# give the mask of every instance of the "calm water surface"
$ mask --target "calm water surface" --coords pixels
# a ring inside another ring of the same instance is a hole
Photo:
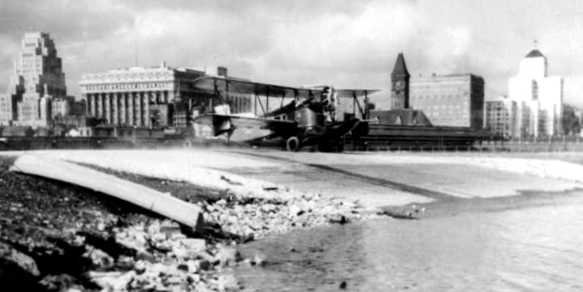
[[[353,291],[583,291],[583,202],[579,199],[569,203],[494,212],[478,212],[446,217],[410,221],[406,220],[382,219],[343,226],[316,229],[308,232],[303,231],[272,238],[244,246],[242,252],[246,257],[255,253],[264,254],[269,264],[262,268],[239,268],[237,275],[250,290],[269,291],[338,291],[342,282],[346,282],[346,290]]]

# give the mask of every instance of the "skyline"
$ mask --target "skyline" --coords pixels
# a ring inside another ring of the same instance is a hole
[[[492,1],[388,1],[296,1],[244,1],[173,1],[162,4],[152,1],[101,1],[94,3],[87,1],[20,1],[14,3],[2,0],[0,6],[0,93],[5,93],[24,31],[42,31],[50,33],[62,58],[69,93],[78,96],[81,74],[134,66],[157,66],[162,60],[175,67],[193,67],[214,72],[216,65],[227,66],[231,75],[249,78],[253,80],[291,85],[309,85],[327,83],[340,87],[389,88],[389,75],[398,53],[403,52],[412,76],[433,74],[471,73],[483,76],[486,82],[486,98],[491,99],[507,93],[507,80],[518,72],[518,64],[533,47],[533,41],[538,40],[538,47],[549,59],[549,74],[565,76],[565,102],[583,107],[583,38],[578,37],[583,26],[583,3],[567,0],[541,3]]]

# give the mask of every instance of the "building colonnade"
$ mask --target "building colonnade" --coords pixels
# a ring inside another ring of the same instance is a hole
[[[87,102],[87,113],[94,117],[104,119],[108,125],[123,126],[152,127],[152,123],[150,116],[150,106],[157,104],[169,104],[175,99],[174,92],[170,91],[139,91],[135,92],[121,92],[99,93],[86,93],[85,98]]]

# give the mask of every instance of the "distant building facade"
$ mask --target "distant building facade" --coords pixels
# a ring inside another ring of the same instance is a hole
[[[0,97],[0,124],[7,125],[18,125],[38,127],[45,127],[50,124],[52,115],[52,101],[66,97],[65,75],[62,70],[62,60],[57,56],[57,52],[54,42],[47,33],[38,33],[26,33],[21,44],[21,51],[15,66],[15,72],[11,78],[7,94]]]
[[[68,115],[72,112],[75,102],[74,98],[70,96],[66,97],[58,98],[52,100],[51,105],[51,119],[54,119],[56,117],[64,117]]]
[[[141,67],[111,70],[106,72],[83,75],[80,82],[81,92],[86,102],[87,112],[90,116],[104,120],[106,125],[117,126],[154,128],[177,127],[186,127],[190,122],[193,112],[200,112],[208,109],[212,104],[213,96],[198,89],[194,84],[197,79],[205,76],[205,72],[191,69],[172,68],[163,63],[158,67],[147,68]],[[234,112],[242,111],[243,107],[252,105],[248,99],[240,100],[236,97],[230,97],[226,101],[235,106]],[[220,70],[226,71],[225,67]]]
[[[517,102],[504,97],[494,100],[489,100],[485,102],[485,129],[493,134],[508,138],[512,137],[513,130],[516,126],[517,108]]]
[[[559,76],[549,76],[547,59],[538,49],[532,49],[520,63],[518,74],[509,79],[508,86],[509,99],[516,101],[518,110],[517,122],[513,132],[513,137],[520,138],[558,135],[563,133],[561,124],[563,109],[563,78]]]
[[[402,53],[399,53],[391,75],[391,109],[405,109],[409,108],[410,75],[407,69],[404,57]]]
[[[482,77],[472,74],[455,74],[451,75],[434,75],[427,77],[415,77],[411,78],[409,103],[411,108],[418,110],[422,110],[434,126],[442,126],[467,127],[480,130],[483,126],[484,108],[484,81]]]

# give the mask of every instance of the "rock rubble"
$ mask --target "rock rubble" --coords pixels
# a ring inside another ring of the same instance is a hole
[[[252,258],[242,259],[236,248],[235,241],[219,242],[197,238],[189,238],[181,232],[177,224],[167,220],[152,220],[148,222],[142,222],[115,231],[116,242],[137,251],[139,260],[134,263],[132,268],[124,272],[116,270],[107,272],[94,271],[90,273],[92,279],[107,291],[124,291],[141,290],[164,291],[230,291],[240,289],[236,280],[229,272],[229,268],[239,264],[262,265],[265,260],[258,254]],[[357,204],[343,201],[326,199],[319,195],[306,195],[301,197],[290,199],[271,199],[239,198],[232,196],[211,203],[203,202],[198,203],[203,207],[205,221],[220,226],[225,233],[234,235],[241,240],[258,239],[270,234],[286,232],[296,228],[306,228],[329,223],[345,223],[362,218],[361,209]],[[108,260],[99,259],[96,263],[108,263]]]
[[[90,279],[101,287],[102,291],[225,291],[238,290],[238,285],[229,274],[224,273],[228,268],[238,264],[242,260],[233,243],[211,243],[204,239],[186,237],[178,224],[168,220],[152,219],[121,228],[116,227],[112,230],[115,237],[114,241],[128,249],[136,252],[134,257],[120,256],[116,259],[101,250],[91,248],[86,254],[92,260],[93,268],[88,274]]]
[[[332,223],[344,223],[362,218],[361,209],[356,203],[328,199],[318,195],[255,197],[239,197],[226,190],[208,190],[184,183],[162,180],[158,181],[130,174],[115,173],[139,183],[147,183],[162,191],[168,191],[184,200],[201,205],[209,230],[197,233],[169,220],[165,220],[126,204],[72,186],[7,172],[10,161],[0,161],[0,198],[7,203],[0,205],[0,268],[7,272],[0,279],[3,285],[10,274],[23,289],[58,291],[233,291],[241,288],[231,271],[235,265],[262,265],[265,261],[260,254],[243,260],[237,250],[237,244],[248,240],[261,238],[269,234],[283,233],[293,229]],[[31,286],[22,286],[24,278]]]
[[[213,204],[201,203],[206,221],[213,222],[221,226],[223,230],[237,235],[243,238],[259,239],[268,234],[285,233],[292,229],[312,227],[329,223],[338,223],[343,224],[353,220],[358,220],[367,215],[362,215],[362,209],[357,203],[325,198],[317,194],[307,194],[298,197],[283,199],[242,198],[230,197],[217,201]]]

